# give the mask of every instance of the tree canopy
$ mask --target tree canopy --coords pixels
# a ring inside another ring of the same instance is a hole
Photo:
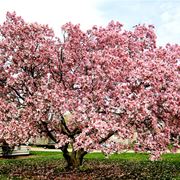
[[[124,30],[122,25],[118,22],[111,22],[105,27],[94,26],[90,29],[86,31],[82,31],[79,25],[75,25],[68,23],[62,26],[63,38],[57,38],[52,29],[47,26],[36,23],[28,23],[14,13],[7,13],[6,20],[0,27],[0,138],[4,139],[10,144],[19,144],[27,142],[30,137],[35,137],[41,134],[48,136],[56,143],[56,147],[62,149],[68,158],[68,152],[67,148],[70,143],[74,152],[79,152],[83,154],[93,150],[101,150],[107,153],[118,151],[129,148],[128,145],[123,143],[123,139],[132,138],[136,132],[137,136],[135,142],[130,146],[137,151],[150,151],[152,160],[158,158],[162,153],[166,152],[170,144],[175,148],[179,148],[180,124],[180,69],[179,65],[180,57],[180,46],[167,44],[165,47],[156,47],[156,37],[153,26],[137,25],[132,31],[128,30]],[[68,120],[63,117],[66,112],[70,113]],[[118,143],[112,138],[113,134],[119,140]]]

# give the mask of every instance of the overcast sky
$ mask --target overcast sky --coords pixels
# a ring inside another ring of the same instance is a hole
[[[169,42],[172,43],[176,43],[180,44],[180,0],[0,0],[0,24],[5,20],[5,15],[7,11],[16,11],[17,15],[22,16],[26,21],[31,22],[37,22],[43,24],[47,24],[55,30],[56,34],[61,34],[60,28],[63,24],[70,21],[74,23],[80,23],[82,28],[85,29],[89,28],[93,25],[106,25],[111,20],[120,21],[124,26],[124,28],[131,29],[134,25],[141,24],[152,24],[155,26],[158,38],[157,40],[159,45],[164,45]]]

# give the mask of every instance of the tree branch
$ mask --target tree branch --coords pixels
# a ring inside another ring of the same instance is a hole
[[[114,135],[117,131],[112,131],[108,133],[108,135],[104,138],[102,138],[99,142],[99,144],[101,144],[108,140],[110,137]]]
[[[60,59],[62,62],[63,63],[64,62],[63,49],[64,48],[61,48],[60,55]]]
[[[62,114],[61,116],[61,128],[63,133],[72,139],[74,139],[74,135],[81,133],[81,131],[78,127],[76,128],[71,132],[67,126],[64,118]]]
[[[20,95],[20,94],[14,87],[10,86],[10,87],[16,94],[16,95],[24,101],[26,99],[24,97]]]
[[[48,126],[47,128],[47,123],[43,121],[40,123],[43,125],[44,131],[41,132],[45,132],[48,136],[50,138],[56,143],[58,142],[55,137],[52,133],[52,131],[49,131]]]

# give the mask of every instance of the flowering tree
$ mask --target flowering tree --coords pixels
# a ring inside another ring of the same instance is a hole
[[[122,30],[122,25],[119,23],[110,22],[106,28],[93,26],[90,30],[83,32],[78,25],[74,25],[70,23],[65,24],[62,28],[64,37],[62,41],[54,36],[54,32],[49,27],[35,23],[31,24],[27,23],[20,17],[13,13],[7,13],[6,20],[0,27],[0,139],[5,139],[8,144],[19,144],[27,142],[30,137],[35,137],[41,134],[48,136],[56,143],[56,147],[61,149],[69,167],[75,168],[81,165],[83,160],[84,155],[93,150],[100,150],[106,153],[118,152],[124,149],[129,149],[128,144],[123,143],[123,140],[133,137],[136,132],[137,136],[133,147],[135,151],[149,151],[151,154],[151,159],[155,159],[167,151],[169,145],[172,144],[174,150],[179,147],[180,125],[180,85],[179,72],[180,46],[167,44],[166,47],[156,47],[156,36],[153,30],[153,26],[136,26],[133,31]],[[67,112],[71,113],[71,117],[67,119],[63,116]],[[73,152],[67,151],[70,144]],[[120,141],[116,141],[111,136],[115,136]]]

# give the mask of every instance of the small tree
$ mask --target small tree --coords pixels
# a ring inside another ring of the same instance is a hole
[[[122,30],[122,25],[119,23],[110,22],[106,28],[93,26],[95,27],[85,32],[81,31],[80,26],[69,23],[65,24],[62,28],[64,37],[62,41],[54,36],[54,31],[47,26],[34,23],[27,23],[20,17],[13,13],[7,13],[6,20],[0,27],[0,138],[5,138],[8,144],[18,144],[26,142],[31,137],[35,137],[41,134],[48,136],[56,143],[56,147],[61,149],[66,160],[68,168],[77,168],[82,164],[84,155],[93,150],[101,150],[107,153],[121,150],[129,147],[123,143],[124,139],[131,138],[137,133],[136,143],[133,144],[133,148],[137,151],[151,151],[151,159],[159,158],[160,154],[165,153],[170,143],[170,136],[173,132],[173,144],[174,148],[179,147],[178,137],[180,134],[180,91],[179,66],[178,62],[180,58],[180,46],[167,44],[165,47],[156,47],[156,36],[152,26],[137,25],[133,31]],[[65,112],[70,112],[71,116],[67,121],[64,117]],[[113,134],[119,141],[117,144],[112,137]],[[73,148],[71,153],[67,150],[69,145]],[[103,146],[105,142],[108,146]]]

